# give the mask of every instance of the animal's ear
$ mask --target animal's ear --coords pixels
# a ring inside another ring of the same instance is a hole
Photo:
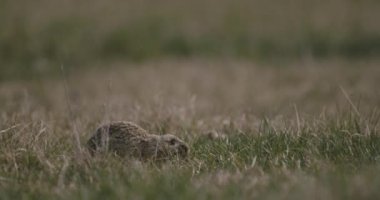
[[[177,139],[173,138],[172,138],[168,141],[170,145],[175,145],[177,141]]]

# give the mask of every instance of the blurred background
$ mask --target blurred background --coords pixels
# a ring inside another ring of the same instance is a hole
[[[18,0],[0,0],[0,80],[31,79],[59,74],[61,64],[70,71],[82,68],[99,66],[105,68],[116,62],[140,63],[161,60],[203,59],[210,60],[245,60],[262,63],[277,63],[334,59],[351,61],[376,60],[380,54],[380,2],[376,0],[284,0],[280,1],[268,0],[194,0],[190,1],[180,0],[110,0],[106,1],[100,0],[36,0],[32,1]]]

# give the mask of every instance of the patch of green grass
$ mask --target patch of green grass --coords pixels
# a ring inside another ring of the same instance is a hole
[[[278,167],[293,168],[314,169],[316,163],[321,162],[331,163],[335,165],[357,168],[363,165],[367,165],[376,164],[380,158],[380,150],[378,147],[380,144],[380,137],[375,134],[366,135],[349,129],[341,129],[328,132],[318,130],[316,131],[304,132],[298,135],[294,132],[290,131],[282,131],[275,133],[271,132],[253,133],[249,132],[244,134],[234,135],[225,140],[218,140],[212,143],[207,140],[201,139],[196,141],[192,149],[195,149],[194,156],[198,155],[201,159],[207,163],[206,165],[212,169],[223,169],[242,168],[253,163],[265,169],[277,168]]]

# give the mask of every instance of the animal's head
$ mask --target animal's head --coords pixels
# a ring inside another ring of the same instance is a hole
[[[169,134],[164,134],[166,135],[162,135],[155,137],[153,141],[152,139],[149,143],[149,151],[155,159],[164,160],[174,158],[179,158],[183,159],[187,157],[189,152],[189,149],[187,144],[176,136]]]

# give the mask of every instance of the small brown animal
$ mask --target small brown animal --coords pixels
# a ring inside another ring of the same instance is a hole
[[[187,157],[189,149],[186,143],[175,136],[170,134],[158,135],[151,134],[139,126],[131,122],[112,122],[112,123],[104,125],[98,128],[93,136],[87,141],[87,146],[93,156],[96,152],[103,151],[107,151],[115,153],[120,156],[123,157],[127,156],[141,159],[166,160],[173,158],[183,158]]]

